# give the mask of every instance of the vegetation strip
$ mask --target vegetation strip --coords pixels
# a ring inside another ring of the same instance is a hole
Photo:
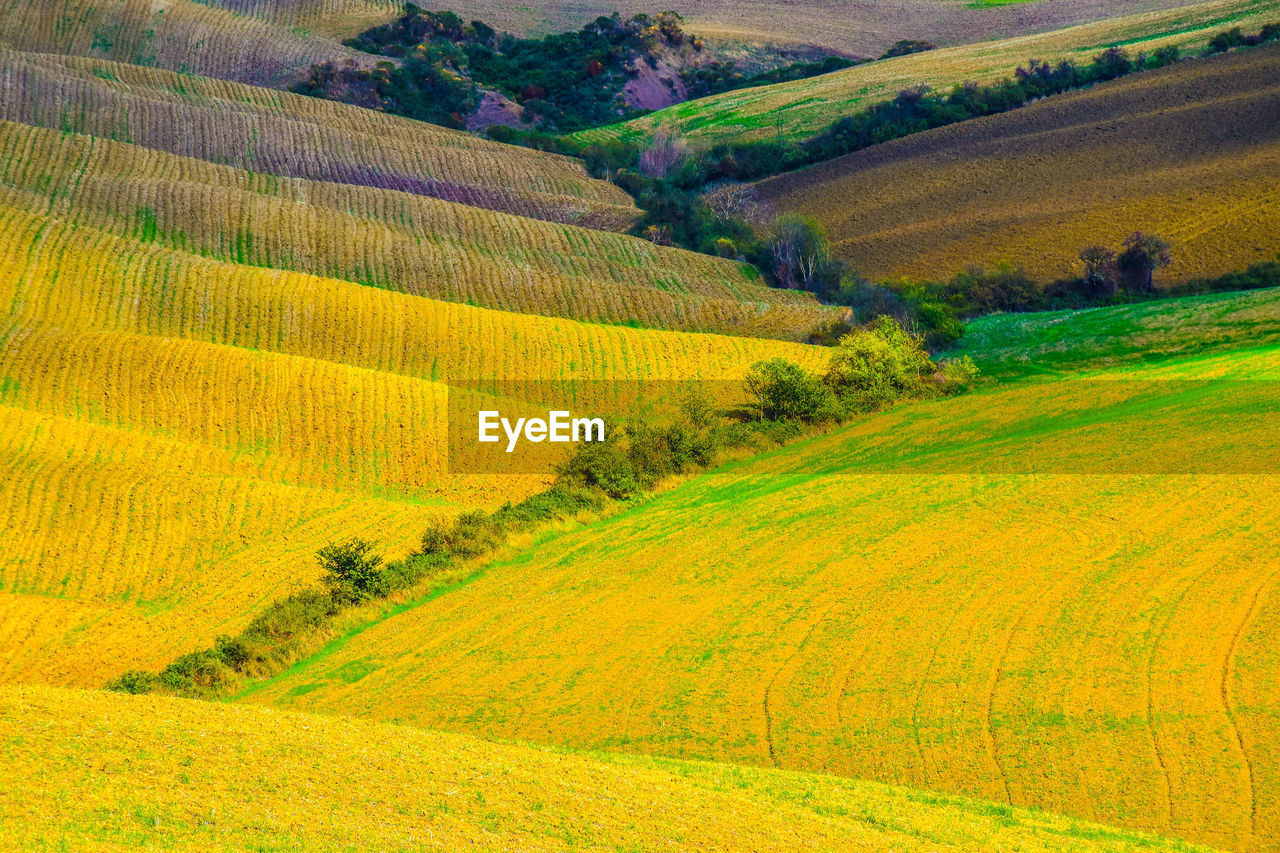
[[[978,371],[966,356],[936,365],[923,349],[923,341],[885,317],[870,328],[846,335],[833,351],[827,371],[820,377],[781,357],[755,364],[744,383],[753,401],[743,412],[718,413],[706,398],[692,393],[680,403],[678,420],[664,427],[638,419],[613,427],[606,442],[583,444],[560,468],[553,488],[491,513],[477,510],[431,527],[423,534],[419,550],[403,560],[385,564],[372,542],[357,537],[322,547],[316,555],[323,570],[323,588],[302,590],[268,606],[237,637],[219,636],[211,648],[183,655],[156,674],[134,669],[110,681],[107,689],[131,693],[159,692],[208,699],[245,691],[245,680],[278,674],[305,655],[315,654],[342,618],[363,605],[409,593],[411,607],[475,577],[470,562],[491,557],[517,536],[575,517],[604,511],[652,491],[666,478],[709,468],[727,453],[794,439],[805,425],[838,424],[858,414],[880,410],[904,398],[961,393],[971,386]]]

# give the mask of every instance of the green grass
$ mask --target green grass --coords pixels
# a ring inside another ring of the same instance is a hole
[[[1174,357],[1280,344],[1280,289],[1165,299],[1131,305],[1083,310],[994,315],[972,321],[953,355],[966,354],[973,358],[985,376],[998,378],[1079,372],[1104,367],[1160,363]]]

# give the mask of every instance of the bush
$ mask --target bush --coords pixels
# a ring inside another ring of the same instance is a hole
[[[811,422],[838,419],[838,412],[831,391],[823,383],[821,379],[786,359],[776,357],[770,360],[758,362],[751,367],[745,381],[747,391],[756,401],[752,409],[761,420]]]
[[[874,411],[885,407],[899,398],[918,395],[925,388],[925,378],[933,373],[934,365],[923,348],[923,338],[908,331],[890,317],[880,317],[870,326],[842,338],[833,351],[824,382],[846,408],[858,411]]]
[[[421,554],[434,555],[464,559],[473,558],[499,546],[503,538],[502,526],[491,516],[481,509],[458,516],[452,523],[441,522],[428,529],[423,535],[421,542]]]
[[[277,643],[324,624],[338,609],[338,603],[326,592],[315,588],[298,592],[272,603],[249,624],[242,636],[256,638],[261,646]]]
[[[1246,44],[1246,39],[1240,27],[1235,27],[1217,34],[1210,40],[1207,51],[1209,53],[1215,53],[1227,51]]]
[[[566,483],[601,492],[609,498],[617,500],[625,499],[641,491],[643,487],[630,457],[621,445],[619,434],[615,431],[603,442],[594,442],[582,444],[569,460],[557,469],[558,478]]]
[[[976,381],[979,371],[976,365],[968,355],[959,358],[942,360],[939,365],[938,375],[940,384],[940,390],[945,394],[955,394],[962,393],[970,389]]]
[[[131,670],[122,674],[105,685],[106,690],[137,695],[151,693],[160,686],[159,680],[155,674],[139,670]]]
[[[159,684],[167,690],[184,695],[203,695],[220,693],[223,689],[234,682],[233,671],[215,650],[201,650],[181,656],[162,670],[158,677]]]
[[[317,552],[317,559],[324,571],[322,581],[335,601],[349,603],[357,603],[384,593],[384,580],[381,568],[384,558],[373,553],[374,543],[358,538],[353,538],[342,543],[326,545]]]

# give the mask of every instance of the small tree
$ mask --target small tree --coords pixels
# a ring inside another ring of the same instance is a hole
[[[649,178],[664,179],[688,158],[688,150],[684,139],[666,127],[657,129],[650,147],[641,154],[639,164],[640,172]]]
[[[779,286],[788,289],[803,289],[824,297],[836,291],[846,270],[845,265],[833,256],[826,236],[820,225],[814,219],[794,214],[785,214],[776,220],[769,246],[774,276]]]
[[[819,378],[795,364],[779,356],[769,360],[758,362],[752,366],[745,379],[747,391],[757,400],[752,407],[761,419],[775,421],[801,421],[810,422],[834,418],[836,414],[835,402],[830,391]]]
[[[321,579],[335,600],[354,603],[366,600],[377,595],[381,590],[383,575],[381,569],[384,559],[373,552],[375,543],[359,538],[351,538],[345,542],[326,545],[317,552],[317,559],[325,573]]]
[[[934,364],[923,347],[923,338],[908,331],[890,317],[880,316],[867,328],[856,331],[842,338],[834,349],[824,381],[844,405],[863,411],[875,411],[901,397],[914,395],[923,388],[927,377],[934,373]]]
[[[1135,292],[1149,292],[1154,290],[1154,271],[1169,264],[1171,260],[1170,244],[1162,238],[1139,231],[1131,234],[1125,239],[1122,250],[1116,258],[1116,265],[1128,289]]]
[[[1114,296],[1118,290],[1116,280],[1118,271],[1115,252],[1106,246],[1094,245],[1081,250],[1078,257],[1084,266],[1083,282],[1086,290],[1091,296],[1101,297]]]

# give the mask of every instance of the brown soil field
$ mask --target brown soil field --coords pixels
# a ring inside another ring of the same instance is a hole
[[[662,5],[686,16],[689,31],[714,39],[816,45],[855,56],[877,56],[900,38],[924,38],[939,44],[959,44],[1044,31],[1129,14],[1189,5],[1183,0],[1131,0],[1108,3],[1097,0],[1038,0],[991,5],[948,0],[684,0]],[[497,27],[518,32],[541,33],[579,27],[598,16],[617,10],[626,15],[655,12],[659,8],[646,0],[543,0],[527,4],[511,4],[486,0],[455,0],[449,7],[465,18],[478,17]],[[277,5],[271,0],[255,0],[254,6]]]
[[[954,125],[885,144],[757,185],[760,197],[774,208],[813,215],[826,227],[838,253],[870,276],[946,277],[968,267],[1010,262],[1045,280],[1077,272],[1077,251],[1093,243],[1118,244],[1128,232],[1142,230],[1163,236],[1173,244],[1173,263],[1158,276],[1167,282],[1214,274],[1274,257],[1280,249],[1280,71],[1280,45],[1188,62],[1042,101],[1014,112]]]

